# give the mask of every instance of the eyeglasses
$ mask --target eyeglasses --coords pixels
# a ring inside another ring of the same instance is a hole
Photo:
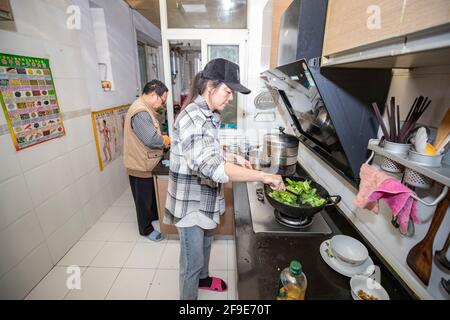
[[[161,100],[162,104],[160,105],[164,106],[166,104],[166,100],[168,99],[163,99],[161,95],[160,97],[158,94],[158,96]]]

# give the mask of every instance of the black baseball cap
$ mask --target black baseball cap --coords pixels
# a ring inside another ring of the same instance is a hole
[[[231,89],[239,92],[243,94],[248,94],[252,91],[240,84],[240,73],[238,65],[226,59],[218,58],[219,59],[214,59],[208,62],[204,69],[202,73],[203,78],[210,80],[216,80],[220,81],[224,83]]]

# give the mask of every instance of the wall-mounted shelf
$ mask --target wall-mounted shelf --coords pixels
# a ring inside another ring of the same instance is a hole
[[[368,149],[382,156],[384,156],[398,163],[419,173],[437,182],[450,187],[450,165],[443,163],[441,167],[427,167],[416,163],[411,161],[407,157],[402,157],[402,156],[385,151],[382,147],[379,146],[379,139],[371,139],[368,145]]]

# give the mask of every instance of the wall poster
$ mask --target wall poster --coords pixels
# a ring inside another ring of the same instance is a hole
[[[0,100],[16,151],[18,151],[49,140],[60,137],[65,135],[65,130],[63,124],[62,115],[60,111],[55,90],[48,59],[35,58],[5,54],[0,54]]]
[[[92,112],[92,121],[100,169],[101,171],[110,163],[123,154],[123,137],[125,118],[130,105],[121,106],[96,112]]]

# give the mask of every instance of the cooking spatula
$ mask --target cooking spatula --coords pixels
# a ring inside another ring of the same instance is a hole
[[[448,193],[444,199],[439,203],[433,217],[428,231],[423,240],[414,246],[410,251],[407,257],[407,263],[409,266],[416,274],[424,284],[428,285],[431,273],[432,265],[432,257],[433,255],[432,250],[434,239],[441,223],[444,218],[450,203],[450,193]]]
[[[435,149],[437,150],[444,141],[446,138],[450,133],[450,107],[449,109],[439,125],[436,138],[434,144]]]

